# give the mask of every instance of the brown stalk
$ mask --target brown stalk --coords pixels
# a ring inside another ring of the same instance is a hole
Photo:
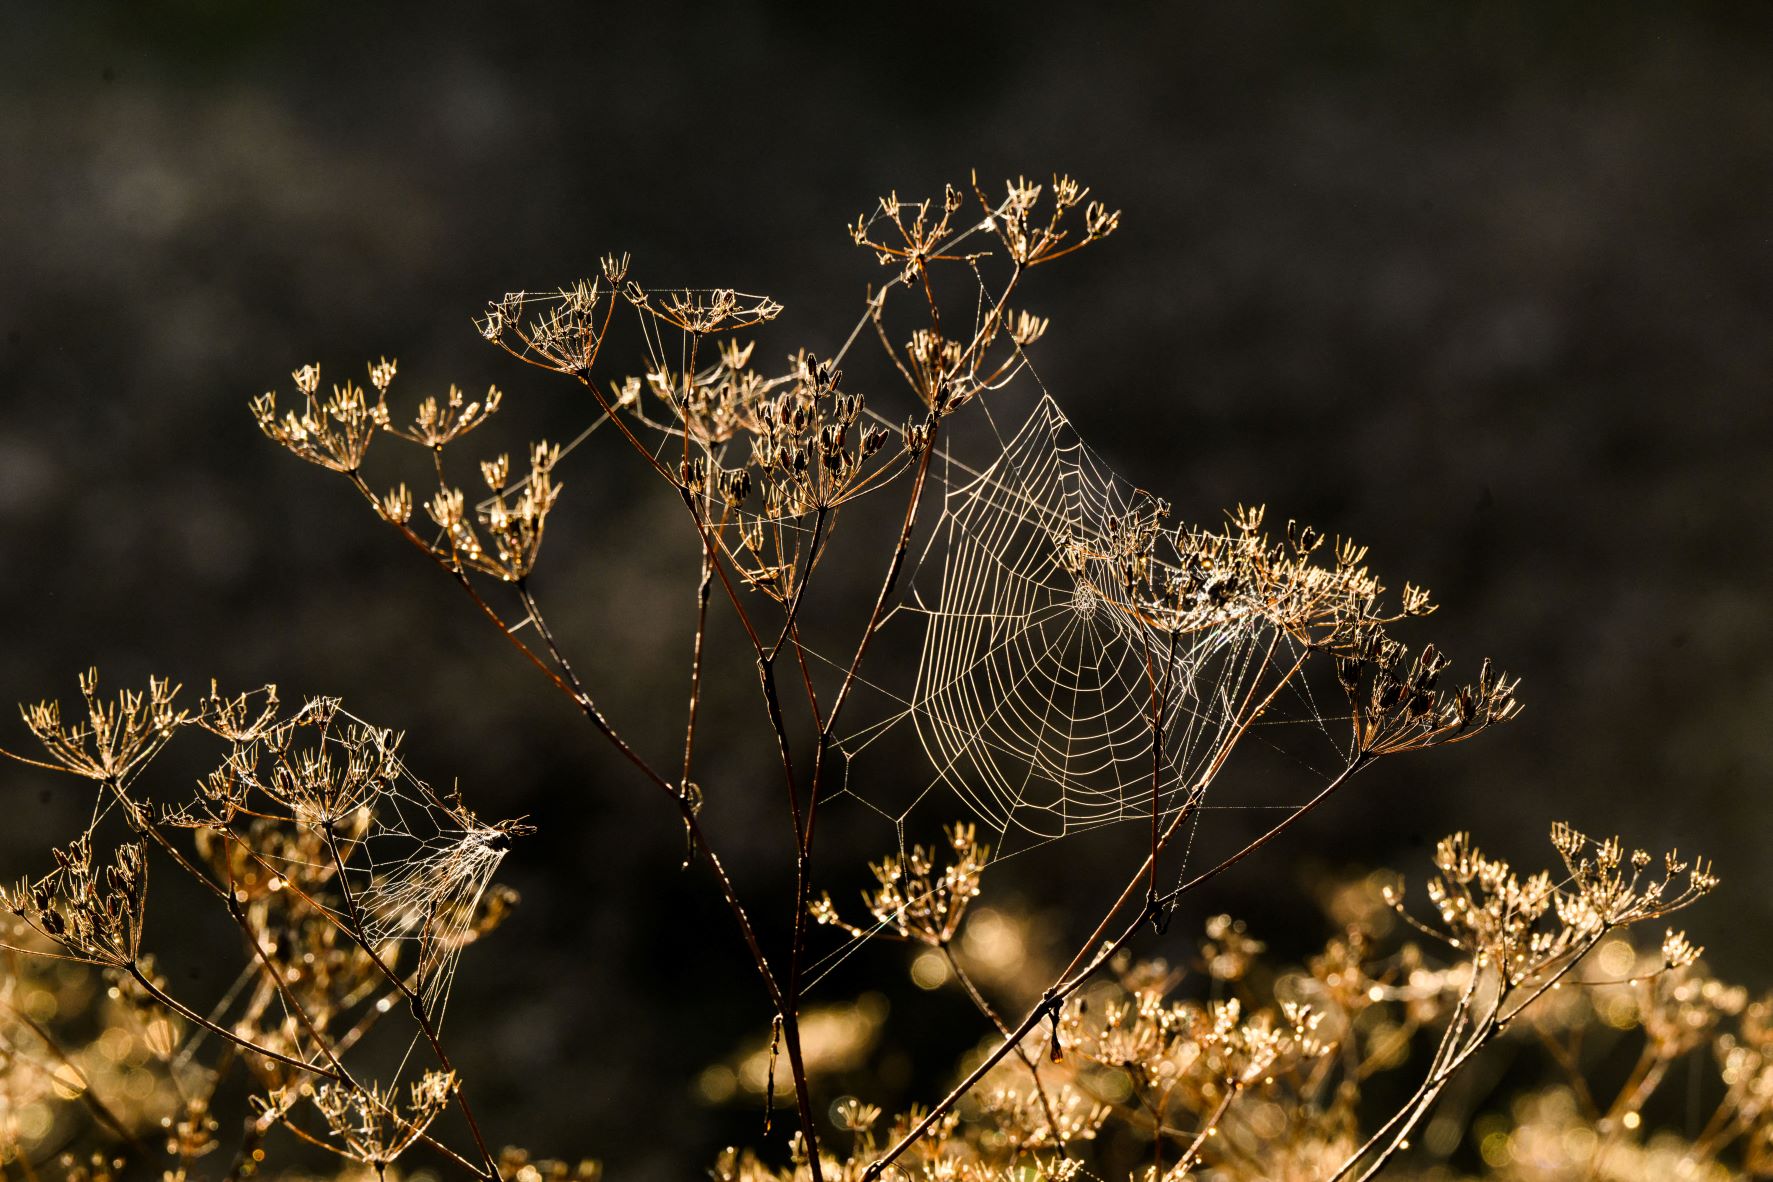
[[[1066,971],[1072,975],[1058,980],[1024,1018],[984,1059],[910,1130],[866,1169],[862,1182],[874,1182],[895,1161],[928,1132],[940,1118],[976,1086],[999,1061],[1049,1017],[1056,1023],[1062,1003],[1137,935],[1146,918],[1142,912],[1113,940],[1092,957],[1088,949],[1097,937],[1092,936]],[[1349,779],[1365,762],[1357,760],[1344,769],[1319,794],[1273,829],[1196,881],[1200,883],[1233,865],[1306,812],[1312,810]],[[1146,874],[1142,865],[1119,904],[1110,912],[1110,919]],[[1159,848],[1173,837],[1177,827],[1172,824]],[[1193,888],[1194,882],[1172,892],[1171,898]]]

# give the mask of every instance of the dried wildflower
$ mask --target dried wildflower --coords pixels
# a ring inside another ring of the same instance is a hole
[[[352,1159],[377,1168],[391,1164],[424,1135],[433,1121],[446,1109],[456,1088],[456,1078],[448,1072],[429,1071],[410,1088],[410,1098],[402,1105],[390,1089],[327,1084],[315,1089],[310,1099],[325,1120],[333,1138]]]
[[[483,472],[490,486],[497,479],[491,499],[478,508],[477,521],[470,517],[465,496],[459,488],[442,487],[425,507],[443,535],[443,542],[432,551],[453,565],[491,575],[505,582],[519,582],[531,572],[538,558],[547,516],[555,506],[561,490],[551,475],[559,457],[559,448],[544,441],[532,445],[530,472],[514,495],[506,482],[509,461],[502,456]],[[410,501],[403,500],[383,514],[410,510]],[[477,525],[491,536],[490,550],[482,541]]]
[[[393,380],[397,369],[397,362],[383,357],[378,363],[369,364],[369,372],[371,384],[379,393],[385,395]]]
[[[361,387],[351,383],[333,387],[332,395],[323,402],[318,399],[319,366],[309,365],[295,372],[296,384],[304,399],[302,411],[291,410],[279,416],[274,392],[268,392],[252,402],[251,409],[263,433],[300,458],[341,473],[353,474],[360,470],[366,452],[376,433],[388,424],[387,408],[380,395],[386,385],[377,385],[378,397],[372,404]],[[382,368],[371,367],[372,379],[392,380],[393,364],[384,362]]]
[[[353,815],[393,790],[403,770],[398,754],[399,736],[389,730],[353,724],[336,733],[328,730],[324,739],[310,747],[293,748],[294,727],[287,723],[271,734],[266,743],[230,763],[227,771],[236,781],[260,792],[285,809],[297,822],[324,828],[348,823]]]
[[[1451,662],[1433,643],[1406,647],[1390,629],[1436,609],[1414,583],[1389,596],[1359,545],[1293,522],[1271,537],[1263,507],[1241,505],[1207,527],[1178,522],[1164,501],[1114,477],[1044,395],[1022,430],[969,459],[955,418],[1019,378],[1050,323],[1023,308],[1025,275],[1117,230],[1120,218],[1070,177],[1009,181],[999,199],[953,187],[926,201],[885,197],[850,235],[889,269],[836,358],[797,352],[771,370],[733,333],[776,318],[779,304],[729,289],[644,289],[622,255],[603,258],[600,275],[544,295],[511,293],[489,305],[479,331],[518,358],[582,382],[610,427],[686,509],[701,566],[683,764],[660,771],[616,730],[541,614],[530,585],[568,446],[534,445],[527,474],[501,454],[474,464],[488,494],[476,503],[446,474],[443,452],[499,409],[498,389],[471,403],[455,386],[395,428],[385,406],[398,366],[385,358],[323,399],[316,365],[295,371],[296,409],[254,401],[260,429],[301,458],[344,474],[380,516],[438,564],[676,810],[690,854],[706,859],[774,1006],[771,1040],[723,1065],[731,1092],[794,1094],[802,1122],[774,1164],[730,1150],[713,1171],[726,1182],[1055,1179],[1097,1176],[1133,1144],[1145,1182],[1371,1178],[1421,1137],[1442,1158],[1463,1132],[1443,1125],[1448,1085],[1487,1045],[1532,1025],[1572,1083],[1533,1098],[1502,1138],[1515,1175],[1548,1161],[1566,1177],[1773,1169],[1773,1040],[1767,1005],[1709,976],[1686,936],[1668,929],[1658,953],[1635,951],[1620,930],[1687,906],[1717,885],[1708,867],[1554,829],[1562,871],[1523,875],[1458,834],[1437,847],[1431,923],[1368,907],[1304,966],[1282,966],[1229,914],[1208,920],[1197,981],[1127,950],[1193,889],[1257,851],[1372,759],[1464,740],[1518,714],[1514,682],[1484,661],[1470,685],[1444,684]],[[103,703],[87,678],[87,720],[66,728],[50,703],[25,712],[50,765],[103,783],[99,812],[47,877],[1,891],[21,954],[51,953],[56,972],[101,966],[122,1028],[165,1086],[149,1121],[101,1108],[112,1087],[90,1054],[18,1069],[21,1042],[55,1059],[51,1038],[17,1039],[21,975],[0,982],[0,1163],[40,1160],[53,1128],[23,1139],[11,1116],[52,1096],[85,1103],[121,1137],[156,1126],[177,1178],[217,1143],[216,1067],[238,1061],[258,1094],[236,1158],[244,1175],[276,1132],[325,1145],[378,1178],[417,1143],[485,1182],[591,1179],[597,1170],[491,1153],[464,1097],[439,1033],[457,957],[501,920],[515,896],[490,882],[520,825],[490,825],[404,768],[397,737],[320,698],[285,714],[274,690],[208,697],[187,717],[165,683]],[[918,943],[918,984],[957,980],[996,1038],[964,1059],[962,1082],[932,1109],[889,1120],[864,1096],[834,1110],[847,1152],[822,1142],[810,1080],[860,1070],[881,1032],[881,1006],[811,1003],[809,923]],[[785,949],[752,920],[706,831],[695,739],[710,598],[721,594],[741,623],[786,779],[797,879]],[[976,824],[1016,852],[1100,823],[1141,821],[1141,865],[1068,968],[1039,972],[1020,941],[997,976],[969,973],[985,914],[968,915],[990,856]],[[851,764],[894,719],[855,720],[857,685],[894,697],[971,819],[948,829],[946,849],[903,848],[873,866],[867,925],[848,924],[812,878],[819,807],[838,795],[861,799],[904,830],[908,813],[880,808]],[[1328,784],[1220,863],[1161,889],[1241,740],[1293,698],[1337,750]],[[149,854],[189,875],[240,933],[237,984],[213,1010],[184,1006],[142,947]],[[905,497],[857,644],[832,658],[803,641],[802,606],[845,507],[896,482]],[[1643,1131],[1650,1096],[1680,1058],[1716,1060],[1724,1101],[1673,1153]],[[225,750],[185,798],[142,804],[132,781],[187,721]],[[361,470],[371,438],[383,430],[426,449],[438,483],[420,518],[406,484],[376,494]],[[1580,1081],[1578,1032],[1595,1019],[1643,1044],[1639,1064],[1610,1105]],[[870,326],[911,404],[889,418],[847,384],[839,363]],[[915,686],[877,685],[863,658],[901,611],[924,630]],[[387,1020],[437,1065],[417,1079],[370,1081],[357,1047]],[[592,379],[619,305],[638,309],[643,353],[630,379]],[[1378,1114],[1372,1078],[1405,1068],[1418,1083],[1393,1115]],[[475,1147],[453,1148],[437,1118],[453,1102]],[[797,669],[807,700],[785,710],[777,666]],[[1400,917],[1444,946],[1391,940]],[[106,1178],[121,1165],[80,1159],[64,1172]],[[515,609],[482,594],[481,577],[509,584]],[[796,757],[807,717],[817,729],[810,768]]]
[[[1010,325],[1009,334],[1018,347],[1027,347],[1044,336],[1049,326],[1047,319],[1031,315],[1024,310],[1016,314]]]
[[[192,720],[205,729],[235,744],[249,743],[262,736],[278,717],[280,706],[276,685],[267,685],[258,690],[227,697],[221,694],[216,682],[212,679],[210,692],[200,703],[197,714]]]
[[[1438,844],[1434,859],[1441,873],[1429,883],[1429,897],[1438,910],[1446,939],[1501,975],[1506,987],[1514,988],[1561,969],[1593,948],[1605,933],[1624,925],[1662,916],[1686,906],[1710,891],[1716,882],[1707,869],[1692,868],[1683,887],[1670,889],[1678,872],[1671,856],[1662,879],[1646,879],[1642,873],[1651,859],[1638,852],[1627,863],[1617,839],[1595,842],[1561,823],[1553,829],[1552,839],[1569,875],[1561,884],[1543,872],[1521,880],[1505,861],[1489,857],[1472,845],[1468,834],[1455,834]]]
[[[482,336],[521,359],[563,373],[584,374],[595,361],[614,303],[610,293],[621,278],[612,278],[606,288],[596,280],[583,280],[551,293],[510,292],[490,305],[478,323]],[[605,274],[625,275],[628,263],[625,256],[618,262],[605,259]]]
[[[916,202],[901,201],[896,191],[881,198],[873,218],[858,217],[850,229],[851,240],[856,244],[872,250],[881,264],[903,267],[908,274],[932,261],[947,261],[960,257],[942,253],[954,232],[954,216],[965,203],[959,189],[949,185],[939,205],[928,199]],[[881,222],[891,227],[892,235],[877,237],[877,226]]]
[[[148,881],[148,866],[144,841],[127,842],[118,846],[109,865],[95,865],[90,834],[84,834],[65,848],[52,850],[57,868],[44,878],[0,890],[0,905],[43,937],[59,945],[73,956],[103,966],[130,968],[140,960]]]
[[[938,870],[938,851],[917,844],[901,855],[889,855],[868,867],[879,885],[875,890],[863,892],[863,901],[881,930],[907,940],[942,948],[952,941],[971,901],[978,896],[980,879],[990,856],[989,847],[977,841],[975,826],[959,822],[945,829],[952,858]],[[810,905],[816,923],[837,926],[861,937],[871,933],[842,921],[827,895]]]
[[[413,511],[413,497],[406,485],[400,484],[386,494],[375,503],[379,515],[386,521],[397,526],[404,526],[410,521]]]
[[[498,387],[490,387],[482,400],[468,401],[462,391],[452,383],[443,402],[429,395],[420,403],[411,426],[403,429],[386,422],[385,429],[399,438],[433,449],[441,449],[482,425],[500,408],[503,396]]]
[[[189,716],[173,705],[180,688],[164,679],[150,677],[146,691],[124,691],[111,701],[99,698],[97,669],[90,669],[78,680],[86,719],[64,726],[59,702],[48,700],[20,708],[27,727],[56,764],[77,775],[118,785],[154,757]]]
[[[725,288],[707,290],[687,289],[644,290],[630,282],[623,289],[623,297],[643,312],[683,331],[698,336],[741,330],[774,320],[782,312],[782,306],[767,297],[741,293]]]
[[[1109,235],[1118,228],[1120,214],[1093,200],[1086,204],[1082,238],[1066,243],[1072,232],[1064,224],[1069,214],[1088,196],[1089,190],[1067,176],[1053,176],[1048,211],[1044,223],[1036,214],[1044,188],[1021,178],[1005,184],[1006,196],[994,205],[974,183],[974,191],[987,216],[987,226],[997,235],[1012,260],[1020,265],[1030,267],[1049,262]]]

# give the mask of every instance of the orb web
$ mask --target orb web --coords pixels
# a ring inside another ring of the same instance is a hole
[[[1179,807],[1231,718],[1230,704],[1247,672],[1253,629],[1237,620],[1175,638],[1148,622],[1117,568],[1121,537],[1162,511],[1157,501],[1121,481],[1087,448],[1051,397],[1045,396],[987,469],[950,487],[916,573],[910,609],[925,616],[922,654],[909,712],[940,780],[984,823],[1006,838],[1017,833],[1038,841],[1152,812],[1154,791],[1160,816]]]

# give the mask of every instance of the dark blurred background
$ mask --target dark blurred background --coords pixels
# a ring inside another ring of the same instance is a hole
[[[764,1034],[763,997],[674,820],[437,576],[374,522],[344,485],[260,438],[244,403],[310,360],[338,379],[383,353],[401,359],[395,398],[496,382],[507,392],[500,445],[573,433],[589,416],[574,386],[512,363],[477,339],[469,319],[491,295],[591,274],[601,252],[631,250],[644,281],[766,291],[789,309],[765,351],[840,343],[877,268],[842,229],[882,192],[939,193],[943,181],[1068,170],[1125,213],[1122,233],[1040,279],[1028,302],[1055,324],[1034,357],[1087,440],[1124,474],[1201,520],[1240,500],[1370,542],[1380,571],[1432,587],[1445,607],[1423,627],[1469,674],[1486,652],[1523,678],[1523,719],[1479,743],[1376,769],[1263,869],[1228,877],[1198,912],[1235,907],[1280,949],[1303,950],[1330,930],[1312,904],[1312,877],[1389,864],[1419,876],[1434,837],[1458,827],[1537,864],[1550,820],[1715,857],[1726,884],[1689,924],[1720,971],[1758,985],[1773,981],[1773,801],[1769,372],[1773,374],[1773,9],[1763,5],[1020,5],[1003,7],[467,4],[7,6],[0,53],[0,698],[72,697],[76,671],[99,662],[114,685],[160,671],[187,682],[341,694],[360,715],[406,730],[413,767],[495,816],[529,814],[539,828],[505,863],[524,905],[493,941],[465,958],[451,1010],[460,1060],[497,1139],[560,1155],[602,1155],[620,1178],[694,1177],[721,1143],[757,1139],[758,1117],[717,1068]],[[538,588],[619,721],[645,750],[668,754],[677,740],[695,553],[674,506],[604,439],[571,457]],[[711,825],[774,938],[789,880],[776,778],[743,660],[714,687],[702,757]],[[906,954],[880,947],[820,985],[832,1005],[885,982],[865,1012],[903,1023],[860,1075],[889,1106],[932,1095],[981,1029],[962,998],[908,987]],[[986,900],[1071,938],[1118,865],[1112,842],[1058,847],[1006,866]],[[90,803],[59,782],[7,771],[0,876],[42,869],[44,843],[71,835]],[[835,810],[828,854],[840,903],[853,899],[853,867],[892,835]],[[897,395],[861,349],[851,379],[893,414]],[[201,954],[171,923],[159,931],[169,961]],[[640,368],[633,341],[607,372]]]

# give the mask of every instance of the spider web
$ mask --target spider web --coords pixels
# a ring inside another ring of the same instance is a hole
[[[936,452],[929,475],[941,488],[941,507],[915,560],[902,601],[889,617],[919,646],[908,692],[876,679],[863,683],[890,707],[835,742],[846,764],[843,785],[832,799],[847,797],[892,826],[902,861],[910,847],[907,831],[929,829],[917,816],[952,820],[956,802],[991,836],[991,864],[1024,855],[1087,830],[1153,817],[1165,826],[1185,805],[1194,811],[1169,873],[1185,878],[1203,815],[1216,810],[1293,810],[1296,803],[1207,802],[1229,749],[1250,736],[1318,778],[1330,775],[1309,752],[1320,738],[1339,765],[1343,754],[1305,679],[1283,678],[1285,691],[1252,721],[1250,707],[1301,654],[1298,641],[1246,602],[1173,634],[1150,621],[1115,564],[1116,542],[1139,522],[1152,522],[1165,506],[1116,475],[1082,438],[1044,387],[1025,422],[1006,438],[982,401],[989,464],[971,466],[953,445]],[[925,777],[864,775],[891,734],[911,729],[930,769]],[[883,919],[813,962],[806,987],[815,987],[889,924]],[[1159,534],[1156,561],[1175,562],[1174,535]],[[1304,727],[1308,741],[1273,737]]]
[[[1051,396],[1043,393],[1027,419],[984,470],[969,469],[950,454],[941,456],[942,509],[917,560],[907,598],[896,611],[918,620],[922,644],[914,686],[898,711],[849,736],[840,745],[852,761],[899,722],[911,721],[934,775],[905,807],[884,812],[898,824],[937,786],[947,787],[978,822],[995,834],[1000,856],[1096,827],[1152,815],[1167,820],[1191,798],[1199,804],[1273,636],[1261,621],[1237,614],[1175,636],[1151,623],[1128,591],[1115,559],[1117,537],[1163,508],[1154,498],[1122,481],[1088,448]],[[845,790],[862,799],[853,781]]]
[[[365,872],[370,884],[359,897],[366,932],[373,942],[403,941],[415,945],[420,989],[427,1015],[440,1030],[462,950],[472,941],[471,931],[487,889],[505,855],[500,832],[477,825],[467,828],[446,824],[421,837],[418,830],[405,827],[382,834],[384,839],[397,835],[403,848],[380,872],[372,866]],[[391,797],[397,811],[401,802],[421,803],[410,797]]]
[[[318,699],[303,710],[305,717],[321,719],[315,738],[323,757],[346,769],[370,747],[386,753],[384,767],[370,778],[350,816],[360,818],[361,833],[338,838],[338,862],[316,865],[283,856],[271,856],[293,881],[335,875],[345,898],[332,905],[313,899],[348,930],[359,922],[368,945],[419,994],[434,1030],[442,1027],[461,952],[475,937],[473,928],[494,875],[506,854],[507,834],[480,821],[457,800],[443,796],[413,774],[395,752],[400,736],[362,721],[331,699]],[[349,725],[335,727],[333,717]]]
[[[484,897],[506,853],[506,834],[443,800],[399,760],[396,777],[378,797],[372,829],[363,842],[361,864],[347,864],[365,932],[374,944],[394,942],[410,945],[426,1013],[436,1028],[441,1028],[462,950],[473,940],[472,930]]]

